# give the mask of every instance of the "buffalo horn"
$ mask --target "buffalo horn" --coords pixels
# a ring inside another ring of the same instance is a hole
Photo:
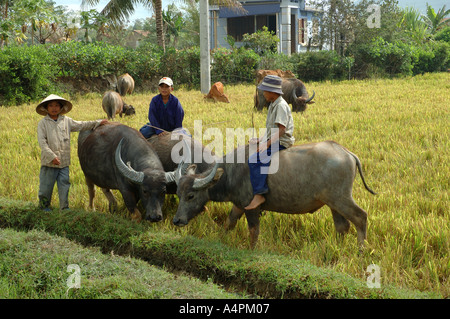
[[[209,174],[206,177],[202,178],[196,178],[194,179],[193,188],[195,190],[201,189],[208,185],[213,179],[215,175],[218,168],[218,164],[216,163]]]
[[[315,91],[313,91],[313,95],[308,99],[304,102],[307,103],[311,101],[314,97],[315,95]]]
[[[142,184],[144,179],[144,173],[142,172],[138,172],[133,169],[130,164],[129,162],[127,166],[123,161],[121,157],[121,149],[123,141],[123,137],[116,148],[115,157],[115,159],[116,165],[121,174],[132,182],[138,184]]]

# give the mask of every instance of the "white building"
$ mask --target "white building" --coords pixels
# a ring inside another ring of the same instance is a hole
[[[242,38],[245,33],[253,33],[265,26],[276,34],[280,39],[278,51],[288,55],[306,50],[309,44],[311,49],[315,48],[313,39],[317,31],[320,14],[318,10],[311,8],[305,7],[305,0],[249,0],[241,2],[246,12],[239,12],[234,9],[216,6],[210,6],[210,48],[212,49],[221,47],[230,48],[226,39],[228,34],[235,39],[237,47],[242,45]]]

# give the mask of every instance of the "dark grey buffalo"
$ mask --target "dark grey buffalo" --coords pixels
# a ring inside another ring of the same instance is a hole
[[[308,104],[315,103],[311,100],[315,97],[315,93],[313,90],[313,95],[310,97],[303,82],[298,79],[294,78],[282,78],[282,87],[283,97],[287,103],[292,105],[292,110],[295,112],[302,112],[306,110]],[[255,106],[259,111],[268,106],[269,102],[264,98],[263,91],[257,89],[257,96],[255,100]]]
[[[184,159],[184,162],[192,163],[196,163],[196,173],[204,172],[213,167],[215,163],[214,153],[203,145],[202,143],[181,132],[172,132],[171,134],[161,135],[162,136],[154,135],[148,139],[147,139],[158,156],[163,166],[165,172],[172,172],[176,170],[182,158]],[[167,184],[167,194],[176,194],[177,186],[174,181]],[[186,154],[183,152],[186,148]]]
[[[356,167],[367,190],[374,194],[374,192],[366,185],[362,171],[361,164],[357,156],[335,142],[331,141],[322,142],[295,146],[279,152],[279,158],[274,157],[271,163],[271,168],[279,167],[268,175],[269,192],[266,196],[266,200],[257,210],[245,211],[244,207],[249,204],[253,196],[249,175],[248,163],[236,162],[237,151],[235,149],[235,161],[231,163],[225,163],[227,157],[223,157],[223,163],[218,163],[210,170],[202,174],[195,174],[192,165],[187,169],[187,173],[179,179],[177,192],[179,199],[179,206],[173,221],[174,225],[183,226],[203,210],[205,203],[211,200],[220,202],[231,201],[234,205],[227,221],[227,228],[231,229],[235,226],[238,219],[245,213],[249,227],[251,248],[255,246],[259,233],[259,219],[260,211],[264,210],[292,214],[313,213],[324,205],[330,206],[335,226],[338,233],[343,234],[349,230],[350,225],[349,221],[353,223],[357,230],[358,243],[362,246],[366,238],[367,222],[367,213],[355,203],[352,197],[352,187],[356,174]]]
[[[145,210],[145,219],[152,221],[160,221],[162,217],[162,209],[166,187],[166,175],[160,160],[150,145],[138,131],[125,125],[109,122],[111,123],[98,127],[95,131],[80,132],[78,142],[78,154],[81,166],[85,176],[89,194],[89,207],[93,210],[93,199],[95,194],[94,185],[101,187],[110,204],[110,211],[113,211],[117,203],[110,189],[118,189],[121,193],[126,206],[134,219],[140,221],[142,217],[137,205],[139,199]]]

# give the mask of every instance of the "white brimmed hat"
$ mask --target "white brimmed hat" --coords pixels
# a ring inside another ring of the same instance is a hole
[[[60,102],[62,106],[62,111],[58,114],[62,115],[68,113],[72,108],[72,103],[65,99],[59,96],[52,94],[47,97],[41,102],[39,104],[36,108],[36,112],[41,115],[46,116],[48,113],[46,109],[46,106],[52,101],[56,101]]]
[[[169,86],[173,86],[173,82],[171,78],[167,77],[162,77],[164,78],[161,78],[158,85],[165,84]]]
[[[271,75],[266,75],[261,84],[257,88],[264,91],[267,91],[277,93],[281,95],[283,94],[282,89],[282,80],[279,76]]]

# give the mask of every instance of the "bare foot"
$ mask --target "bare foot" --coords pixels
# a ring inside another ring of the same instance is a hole
[[[260,205],[265,202],[265,198],[263,195],[257,194],[253,197],[253,198],[250,204],[244,208],[246,209],[244,210],[251,210],[255,209]]]

